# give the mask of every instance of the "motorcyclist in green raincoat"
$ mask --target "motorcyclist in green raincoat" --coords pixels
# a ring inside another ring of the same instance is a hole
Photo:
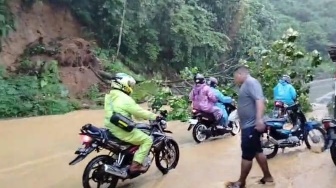
[[[118,73],[115,80],[111,84],[112,88],[110,92],[105,95],[105,102],[104,106],[105,114],[105,118],[104,125],[109,129],[111,133],[119,139],[126,142],[136,145],[140,146],[134,156],[132,165],[130,167],[130,172],[142,172],[148,169],[142,165],[151,148],[153,141],[151,137],[138,129],[134,128],[131,132],[129,132],[111,123],[110,119],[114,112],[118,113],[126,117],[130,118],[134,117],[143,119],[154,120],[159,117],[155,114],[149,111],[145,110],[136,103],[130,96],[133,90],[132,89],[136,82],[134,78],[126,74],[122,73]]]

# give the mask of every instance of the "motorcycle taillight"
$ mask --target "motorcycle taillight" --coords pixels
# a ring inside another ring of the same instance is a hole
[[[88,145],[89,144],[92,142],[92,138],[90,136],[84,135],[80,135],[80,137],[82,144]]]
[[[280,108],[284,106],[284,104],[280,101],[275,101],[274,104],[275,106]]]
[[[326,128],[326,130],[330,128],[330,122],[325,122],[323,123],[325,130]]]

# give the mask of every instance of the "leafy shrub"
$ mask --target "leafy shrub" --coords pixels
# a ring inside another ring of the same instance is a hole
[[[20,75],[12,76],[7,76],[3,68],[0,69],[0,96],[1,100],[0,107],[0,118],[33,116],[42,115],[60,114],[72,111],[72,110],[79,109],[79,104],[69,99],[67,90],[65,88],[59,81],[57,62],[53,61],[48,63],[48,66],[44,70],[39,79],[35,76]]]

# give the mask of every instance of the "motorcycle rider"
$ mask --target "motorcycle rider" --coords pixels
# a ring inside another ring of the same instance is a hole
[[[221,122],[220,122],[223,127],[226,127],[228,123],[228,114],[225,107],[224,103],[232,103],[232,98],[227,96],[225,96],[217,89],[218,81],[215,77],[210,77],[209,80],[209,85],[214,93],[215,93],[215,95],[218,100],[216,104],[215,105],[221,109],[223,114],[223,118],[222,118]]]
[[[142,165],[152,145],[153,141],[150,136],[149,136],[140,130],[135,128],[129,132],[111,123],[110,119],[114,113],[118,113],[131,119],[132,115],[137,118],[147,119],[154,120],[161,117],[149,111],[145,110],[136,103],[129,95],[133,92],[132,88],[136,82],[134,78],[124,73],[118,73],[114,79],[111,84],[112,89],[109,93],[105,95],[104,109],[105,113],[105,119],[104,123],[111,133],[119,139],[126,142],[131,144],[140,146],[134,155],[133,162],[129,169],[131,173],[134,172],[142,172],[146,171],[148,167],[147,168]]]
[[[280,101],[287,105],[288,106],[287,109],[289,112],[298,110],[297,105],[295,105],[295,102],[297,95],[295,88],[292,85],[290,76],[286,75],[283,75],[281,79],[279,80],[278,84],[274,87],[273,91],[274,95],[274,100],[276,101]],[[296,113],[289,113],[289,115],[293,124],[293,128],[294,130],[298,128],[297,121],[297,117]]]
[[[278,83],[273,89],[274,96],[274,100],[283,102],[285,104],[289,106],[291,106],[296,103],[295,102],[297,95],[295,88],[292,86],[291,82],[291,78],[287,75],[283,75],[281,79],[280,79]]]
[[[192,105],[193,109],[199,110],[204,112],[207,113],[213,114],[216,121],[217,125],[216,127],[219,129],[223,129],[223,126],[220,125],[221,119],[223,118],[223,114],[221,109],[216,106],[215,105],[215,104],[218,100],[215,95],[215,94],[210,87],[206,83],[205,77],[201,74],[197,73],[194,77],[194,81],[195,85],[194,85],[192,90],[189,95],[189,99],[192,101]]]

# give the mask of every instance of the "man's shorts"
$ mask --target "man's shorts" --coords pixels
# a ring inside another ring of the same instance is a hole
[[[242,129],[241,134],[241,141],[242,157],[243,159],[251,161],[256,155],[256,154],[264,152],[263,151],[261,145],[261,141],[260,139],[261,135],[254,127],[250,127],[248,128]]]

